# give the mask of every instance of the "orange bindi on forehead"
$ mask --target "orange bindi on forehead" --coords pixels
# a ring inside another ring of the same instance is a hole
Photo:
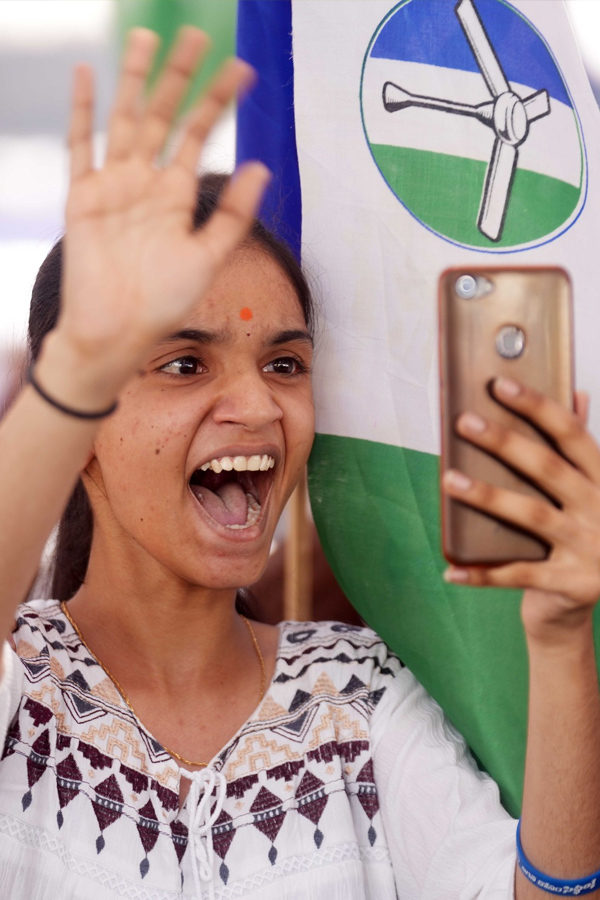
[[[247,307],[241,309],[239,314],[241,319],[244,321],[250,321],[253,317],[253,313],[251,309]]]

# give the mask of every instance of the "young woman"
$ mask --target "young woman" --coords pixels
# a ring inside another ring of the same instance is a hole
[[[425,692],[371,631],[333,623],[260,625],[236,611],[237,590],[257,580],[265,566],[275,523],[308,457],[313,434],[310,304],[306,285],[290,254],[252,220],[267,176],[260,164],[246,167],[224,186],[209,178],[197,203],[196,164],[201,144],[222,107],[252,79],[244,63],[230,62],[188,121],[172,160],[162,168],[155,165],[182,95],[205,46],[204,35],[190,28],[183,33],[148,104],[141,104],[156,38],[143,30],[131,34],[109,129],[106,164],[97,172],[91,164],[92,85],[85,67],[76,72],[70,141],[72,162],[64,247],[53,250],[36,283],[31,323],[33,368],[27,385],[0,428],[0,615],[6,635],[0,705],[4,752],[0,764],[0,885],[10,900],[209,897],[312,898],[534,898],[541,890],[515,868],[515,824],[500,807],[494,783],[479,773],[460,739]],[[554,548],[546,563],[448,573],[452,580],[526,587],[523,615],[531,662],[530,724],[522,835],[525,854],[552,879],[582,879],[600,866],[600,708],[591,623],[600,584],[600,453],[580,418],[517,384],[496,384],[497,397],[552,436],[557,454],[466,414],[459,424],[464,436],[532,476],[559,505],[541,504],[470,482],[456,472],[446,487],[452,494],[543,536]],[[22,605],[48,534],[68,503],[61,533],[54,599]]]

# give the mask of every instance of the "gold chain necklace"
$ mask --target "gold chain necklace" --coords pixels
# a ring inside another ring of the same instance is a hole
[[[117,689],[128,707],[135,717],[140,721],[134,708],[119,682],[93,652],[85,640],[67,608],[66,602],[61,601],[60,605],[63,612],[76,633],[80,641],[90,654],[98,663]],[[259,704],[264,697],[266,686],[266,673],[264,660],[254,631],[248,619],[242,615],[241,617],[248,628],[261,668],[261,684]],[[176,759],[188,766],[199,767],[207,767],[209,763],[193,761],[187,759],[165,745],[161,744],[164,750]]]

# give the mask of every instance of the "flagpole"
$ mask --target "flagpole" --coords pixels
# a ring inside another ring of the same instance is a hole
[[[284,596],[283,611],[285,620],[307,621],[312,618],[313,565],[312,554],[312,533],[308,507],[307,473],[305,469],[299,483],[291,496],[288,507],[289,517],[289,528],[285,547],[284,570]]]

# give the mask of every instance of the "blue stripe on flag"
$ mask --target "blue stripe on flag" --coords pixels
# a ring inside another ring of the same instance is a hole
[[[479,72],[476,61],[456,16],[454,0],[409,0],[392,14],[381,30],[371,49],[371,56],[453,68],[471,72]],[[571,101],[555,62],[543,40],[523,16],[503,0],[475,0],[475,5],[508,80],[537,90],[546,89],[552,97],[570,106]],[[564,12],[561,4],[557,12],[563,17]]]
[[[292,51],[292,0],[244,0],[238,3],[237,53],[258,71],[258,84],[240,105],[237,118],[237,163],[258,158],[273,171],[273,179],[267,192],[260,216],[266,225],[288,243],[298,259],[300,258],[301,224],[301,192],[296,143],[294,108],[294,73]]]

